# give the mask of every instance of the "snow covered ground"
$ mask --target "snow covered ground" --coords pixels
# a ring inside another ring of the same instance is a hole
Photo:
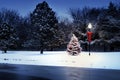
[[[67,55],[69,54],[65,51],[45,51],[44,54],[40,54],[40,52],[38,51],[8,51],[8,53],[4,54],[3,55],[1,51],[0,54],[0,63],[4,63],[17,64],[34,65],[38,65],[51,66],[60,66],[77,67],[94,68],[111,69],[119,69],[120,71],[120,52],[91,52],[91,56],[88,55],[88,52],[83,52],[79,54],[81,55],[75,56]]]

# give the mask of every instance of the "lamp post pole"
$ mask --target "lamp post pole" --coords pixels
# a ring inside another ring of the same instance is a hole
[[[91,50],[90,45],[90,41],[89,44],[89,57],[90,55],[90,48]]]
[[[90,22],[88,26],[87,36],[89,44],[89,57],[90,55],[90,51],[91,47],[90,49],[90,44],[92,36],[92,31],[91,30],[92,26]]]

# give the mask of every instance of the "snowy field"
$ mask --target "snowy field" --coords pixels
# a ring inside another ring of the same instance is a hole
[[[3,55],[1,51],[0,52],[0,63],[3,64],[1,63],[7,64],[5,63],[16,64],[32,65],[36,65],[53,66],[60,66],[73,67],[77,67],[92,68],[109,69],[119,69],[120,71],[120,52],[91,52],[91,56],[88,55],[88,52],[83,52],[79,54],[81,55],[75,56],[67,55],[69,54],[65,51],[45,51],[44,54],[40,54],[40,52],[38,51],[8,51],[8,53],[4,54]]]

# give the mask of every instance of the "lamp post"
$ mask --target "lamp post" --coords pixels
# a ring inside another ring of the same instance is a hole
[[[87,37],[89,44],[89,57],[90,55],[90,44],[92,36],[92,30],[91,32],[92,24],[90,22],[88,25]]]

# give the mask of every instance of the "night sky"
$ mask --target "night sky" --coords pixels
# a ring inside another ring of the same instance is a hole
[[[57,16],[69,17],[68,14],[69,7],[70,8],[82,8],[86,6],[89,7],[107,7],[110,1],[117,3],[120,2],[120,0],[46,0],[45,1],[47,1],[49,5],[57,14]],[[33,11],[38,3],[42,3],[41,2],[45,0],[4,0],[0,0],[0,8],[4,8],[17,10],[20,14],[20,15],[24,16],[28,14],[28,13]]]

